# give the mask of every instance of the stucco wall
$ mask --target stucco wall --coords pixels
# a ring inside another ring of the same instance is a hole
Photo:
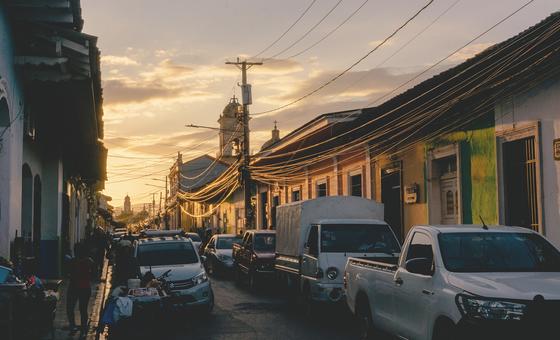
[[[544,234],[560,248],[560,161],[554,160],[553,153],[553,140],[560,138],[560,79],[552,79],[529,91],[514,98],[497,104],[495,111],[496,129],[497,133],[503,131],[521,127],[530,123],[540,122],[540,136],[539,141],[541,146],[540,155],[541,159],[542,179],[541,183],[544,221]]]
[[[448,134],[427,144],[428,148],[456,143],[459,145],[459,164],[461,199],[462,223],[469,224],[481,224],[481,218],[488,224],[498,224],[498,209],[496,203],[498,199],[496,171],[496,149],[494,123],[494,116],[490,113],[468,126],[464,130]]]
[[[8,257],[10,249],[10,243],[14,238],[17,232],[21,236],[21,214],[20,210],[21,200],[22,131],[22,125],[23,107],[21,90],[17,81],[14,66],[11,32],[7,22],[4,5],[0,3],[0,51],[0,97],[5,98],[7,103],[11,125],[9,129],[5,132],[0,143],[0,256]],[[5,127],[0,127],[0,134],[4,131]]]

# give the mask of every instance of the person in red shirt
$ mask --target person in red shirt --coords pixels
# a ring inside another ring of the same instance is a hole
[[[87,334],[88,326],[88,306],[91,295],[91,282],[93,277],[94,267],[94,262],[91,258],[87,256],[87,252],[85,248],[82,244],[77,244],[75,250],[76,256],[70,264],[69,272],[70,278],[67,293],[67,314],[69,322],[70,331],[73,333],[78,330],[75,323],[75,317],[74,312],[77,302],[79,306],[81,322],[80,328],[81,336],[85,336]]]

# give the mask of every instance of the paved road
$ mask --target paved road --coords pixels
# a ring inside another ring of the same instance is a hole
[[[237,286],[233,281],[222,278],[212,278],[216,304],[213,312],[209,317],[183,316],[167,321],[172,327],[159,325],[167,331],[156,334],[158,339],[232,339],[346,339],[358,339],[356,332],[357,328],[350,314],[342,305],[337,308],[321,308],[317,317],[306,317],[289,298],[278,293],[276,288],[264,287],[255,291],[251,291],[245,285]]]

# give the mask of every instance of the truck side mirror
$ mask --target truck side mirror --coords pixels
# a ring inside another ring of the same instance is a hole
[[[405,264],[405,268],[408,272],[422,275],[429,276],[433,275],[432,263],[433,263],[432,259],[426,258],[415,258],[408,260]]]

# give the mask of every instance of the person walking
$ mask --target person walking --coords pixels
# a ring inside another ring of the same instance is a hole
[[[87,335],[88,327],[88,306],[91,295],[91,283],[93,276],[95,264],[93,260],[88,255],[84,245],[79,243],[75,248],[75,257],[70,264],[69,269],[70,278],[67,293],[67,315],[69,323],[70,332],[75,333],[78,329],[75,323],[75,316],[74,311],[77,303],[79,303],[79,307],[81,323],[79,328],[81,339]]]

